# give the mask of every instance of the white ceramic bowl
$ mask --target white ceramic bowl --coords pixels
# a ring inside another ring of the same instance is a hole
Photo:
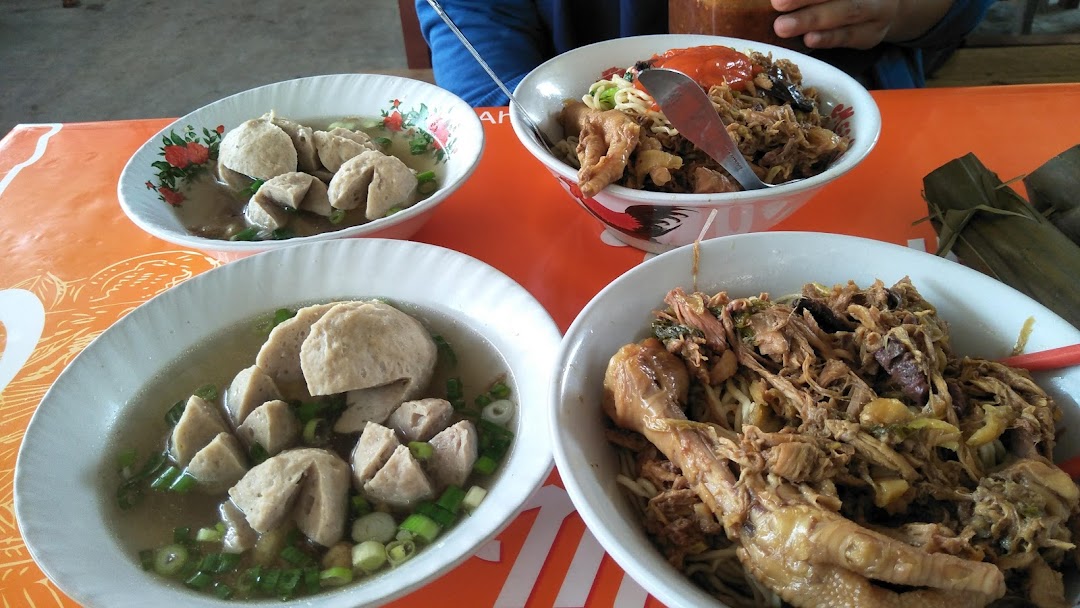
[[[802,206],[826,184],[848,172],[866,157],[877,141],[881,125],[880,114],[874,100],[863,86],[839,69],[798,52],[771,45],[732,38],[671,34],[614,39],[570,50],[540,65],[524,77],[514,92],[517,103],[510,104],[510,117],[515,134],[527,149],[549,170],[575,201],[621,241],[656,254],[694,241],[701,233],[712,210],[718,211],[704,238],[767,230]],[[577,170],[548,153],[527,127],[522,110],[539,122],[542,131],[559,140],[563,133],[555,118],[565,99],[580,99],[606,68],[625,67],[668,50],[702,45],[724,45],[743,52],[757,51],[792,60],[801,70],[804,85],[818,88],[822,114],[828,115],[835,131],[853,137],[852,146],[823,173],[804,180],[763,190],[716,194],[679,194],[651,192],[610,185],[591,199],[583,198],[577,186]]]
[[[627,573],[664,604],[671,606],[721,605],[672,567],[647,539],[633,509],[615,482],[618,467],[613,449],[604,438],[601,400],[603,377],[609,359],[621,346],[648,336],[652,310],[663,308],[663,297],[674,286],[692,289],[693,247],[685,247],[651,259],[618,278],[591,300],[567,331],[556,364],[556,380],[552,389],[551,423],[555,461],[567,491],[582,518],[603,547]],[[767,292],[781,294],[796,292],[811,280],[829,285],[854,280],[863,287],[878,277],[888,285],[906,276],[950,325],[951,341],[957,353],[993,358],[1008,356],[1027,317],[1036,319],[1027,349],[1033,351],[1080,342],[1080,332],[1045,307],[993,279],[945,259],[895,245],[847,236],[810,233],[781,232],[729,236],[702,243],[698,287],[707,293],[724,290],[737,297]],[[1074,431],[1080,424],[1080,368],[1035,374],[1037,381],[1055,397],[1065,413],[1062,425]],[[1058,444],[1058,459],[1080,454],[1080,443],[1063,441]],[[1068,582],[1069,598],[1078,598],[1077,580]]]
[[[115,509],[116,478],[114,460],[124,441],[115,435],[119,422],[132,415],[137,395],[149,381],[195,346],[260,313],[315,300],[378,297],[435,311],[481,334],[500,354],[517,388],[516,440],[480,508],[400,567],[332,591],[295,600],[307,606],[348,608],[384,603],[435,578],[468,557],[505,527],[551,470],[546,406],[553,362],[561,334],[543,307],[524,289],[499,271],[469,256],[431,245],[386,239],[346,239],[290,247],[239,260],[194,277],[132,311],[92,342],[58,377],[33,415],[19,452],[14,479],[14,505],[21,533],[34,559],[59,588],[83,605],[107,607],[181,606],[196,607],[236,605],[196,593],[141,569],[137,556],[120,542],[107,519]],[[276,598],[243,605],[282,606]],[[338,272],[309,272],[313,268],[336,268]],[[267,281],[266,276],[281,276],[283,280]]]
[[[125,166],[118,185],[118,195],[122,209],[133,222],[149,233],[171,243],[208,252],[227,261],[261,251],[310,242],[349,237],[408,238],[423,226],[433,209],[464,183],[476,168],[484,148],[484,132],[476,112],[457,96],[432,84],[392,75],[340,74],[308,77],[266,85],[238,93],[207,105],[176,120],[141,146]],[[146,186],[158,173],[150,164],[161,159],[162,138],[172,132],[179,134],[189,125],[199,131],[224,126],[226,132],[247,120],[258,117],[271,110],[297,121],[355,116],[371,118],[387,117],[389,125],[418,129],[433,134],[438,145],[430,148],[432,155],[441,147],[446,162],[442,163],[439,189],[422,201],[389,217],[323,234],[278,241],[231,241],[205,238],[191,234],[182,224],[171,206],[159,199],[158,193]]]

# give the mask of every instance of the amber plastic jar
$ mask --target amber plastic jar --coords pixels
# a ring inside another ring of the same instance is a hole
[[[776,36],[772,24],[780,13],[772,8],[770,0],[669,0],[669,33],[675,33],[719,35],[757,41],[789,48],[798,48],[801,44],[801,39],[783,39]]]

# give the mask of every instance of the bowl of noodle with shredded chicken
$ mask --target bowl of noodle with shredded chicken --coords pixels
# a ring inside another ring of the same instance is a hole
[[[598,220],[617,240],[656,254],[703,238],[767,230],[805,204],[827,184],[855,167],[874,147],[880,131],[880,112],[867,90],[844,72],[818,59],[780,47],[732,38],[690,35],[658,35],[614,39],[571,50],[538,66],[519,82],[509,111],[517,138],[541,162],[583,209]],[[745,191],[719,164],[689,142],[673,127],[645,89],[636,82],[636,74],[647,67],[665,67],[685,72],[703,87],[739,149],[759,178],[776,187]],[[547,146],[528,126],[529,117],[541,127]]]
[[[1080,489],[1065,470],[1080,451],[1074,436],[1080,422],[1080,368],[1031,372],[998,363],[1019,348],[1028,353],[1078,342],[1080,331],[1025,295],[959,264],[905,247],[844,235],[782,232],[727,236],[666,253],[630,270],[601,291],[583,310],[563,337],[552,394],[551,424],[556,463],[565,487],[588,528],[625,573],[668,606],[795,607],[1070,607],[1080,598],[1076,543],[1080,533]]]

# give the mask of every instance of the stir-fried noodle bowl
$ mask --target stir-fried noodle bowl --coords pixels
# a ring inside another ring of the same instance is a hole
[[[779,261],[779,272],[735,278],[730,290],[698,288],[677,272],[637,332],[619,317],[605,331],[628,330],[621,345],[608,341],[608,354],[591,350],[587,378],[599,395],[589,405],[601,419],[591,431],[610,445],[615,458],[596,475],[610,475],[609,496],[625,503],[620,512],[656,554],[700,593],[731,606],[1071,606],[1075,598],[1076,526],[1080,519],[1080,488],[1055,462],[1061,432],[1075,416],[1076,372],[1045,378],[995,362],[1010,347],[1005,335],[991,337],[997,347],[970,351],[964,344],[990,311],[981,302],[956,303],[945,283],[953,280],[962,293],[988,286],[1015,300],[997,312],[1011,321],[984,328],[989,335],[1010,326],[1018,333],[1028,315],[1044,340],[1063,321],[1023,297],[951,263],[930,257],[933,268],[913,265],[909,277],[892,268],[853,269],[851,261],[825,272],[789,266],[807,254],[798,250]],[[736,264],[766,241],[777,247],[811,245],[797,234],[734,242],[702,254],[703,286],[723,272],[705,270],[710,264]],[[862,240],[821,235],[823,268],[846,248]],[[883,244],[875,254],[918,259],[925,256]],[[596,495],[577,505],[592,528]],[[575,469],[557,440],[556,457],[562,471]],[[826,275],[825,281],[791,283],[798,276]],[[690,255],[662,256],[687,263]],[[676,605],[689,597],[662,597]],[[597,298],[618,297],[616,288]],[[834,278],[852,271],[852,281]]]
[[[511,119],[519,139],[556,176],[572,196],[619,239],[643,249],[658,252],[689,243],[700,235],[711,213],[706,237],[768,229],[802,205],[824,184],[855,166],[874,147],[881,122],[877,108],[866,90],[843,72],[811,57],[785,49],[742,40],[703,36],[665,35],[612,40],[569,51],[541,65],[524,78],[514,94],[521,105],[511,104]],[[746,192],[721,166],[678,133],[636,77],[646,67],[672,68],[688,74],[706,91],[728,131],[757,175],[778,188]],[[523,111],[538,119],[554,145],[550,154],[524,125]]]
[[[557,143],[555,152],[578,170],[578,184],[583,196],[591,197],[612,183],[636,189],[681,193],[724,193],[744,190],[724,168],[681,135],[637,78],[640,71],[651,67],[675,69],[687,74],[705,90],[731,136],[760,179],[771,185],[818,175],[851,146],[850,127],[843,116],[838,120],[822,114],[814,87],[804,87],[797,63],[755,51],[744,53],[720,44],[666,50],[625,67],[608,68],[580,99],[568,101],[559,116],[566,138]]]

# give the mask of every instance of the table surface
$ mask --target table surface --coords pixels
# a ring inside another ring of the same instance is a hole
[[[40,302],[44,320],[39,340],[12,378],[0,364],[0,606],[77,606],[41,573],[24,544],[13,512],[13,478],[18,450],[27,425],[50,384],[80,350],[123,315],[156,294],[220,263],[200,252],[183,250],[143,233],[121,212],[116,195],[117,180],[130,154],[172,120],[158,119],[115,122],[19,126],[0,141],[0,290],[25,290]],[[971,152],[1006,180],[1024,174],[1080,141],[1080,122],[1072,119],[1080,102],[1080,84],[1034,85],[874,92],[884,120],[880,140],[868,158],[775,228],[852,234],[924,249],[935,242],[921,194],[923,176],[948,161]],[[578,206],[514,138],[506,108],[480,108],[488,145],[475,175],[439,208],[413,240],[446,246],[483,260],[511,276],[539,299],[563,331],[599,289],[647,257],[645,253],[617,244]],[[469,598],[469,606],[654,606],[658,604],[622,572],[585,529],[554,472],[498,539],[450,573],[392,604],[396,606],[440,605],[447,596]],[[0,347],[8,347],[9,328],[0,329]]]

